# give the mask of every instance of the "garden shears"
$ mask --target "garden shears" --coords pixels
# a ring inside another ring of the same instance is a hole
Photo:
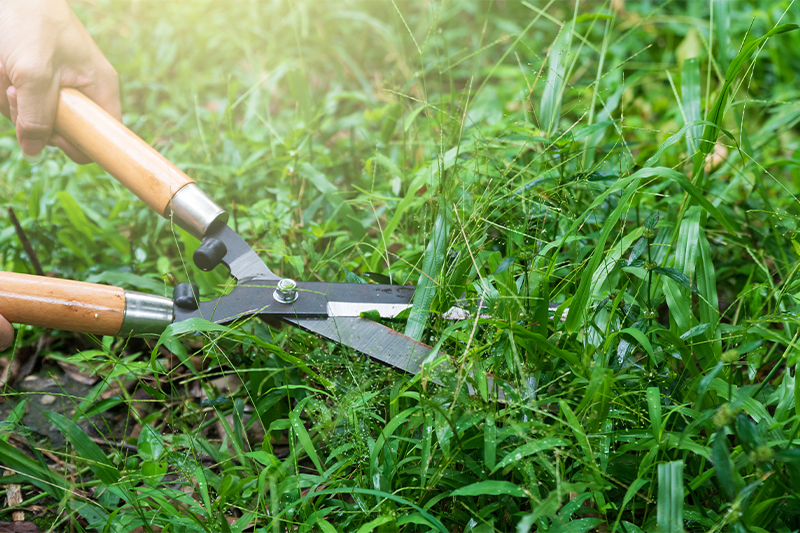
[[[187,282],[176,287],[172,299],[111,286],[0,271],[0,314],[12,322],[98,335],[121,336],[160,335],[170,324],[201,317],[223,325],[254,316],[280,320],[365,354],[380,362],[413,374],[417,374],[434,349],[361,315],[366,312],[377,312],[381,318],[393,318],[410,306],[416,288],[412,286],[321,282],[306,282],[282,279],[270,270],[247,243],[227,224],[228,214],[203,193],[196,183],[161,154],[77,90],[66,88],[60,91],[55,129],[159,214],[196,236],[202,242],[192,256],[200,270],[209,271],[222,263],[237,283],[229,294],[209,301],[201,301],[196,288]]]

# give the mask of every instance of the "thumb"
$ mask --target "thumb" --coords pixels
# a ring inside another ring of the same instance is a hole
[[[44,75],[40,76],[24,77],[19,81],[15,79],[14,88],[16,99],[16,131],[18,140],[24,154],[30,157],[35,157],[39,155],[47,143],[52,131],[56,113],[58,94],[58,82],[55,77]],[[13,96],[9,93],[9,99]],[[13,91],[9,87],[9,92]]]
[[[11,345],[13,338],[14,334],[14,330],[10,323],[4,318],[0,315],[0,353],[6,349]]]

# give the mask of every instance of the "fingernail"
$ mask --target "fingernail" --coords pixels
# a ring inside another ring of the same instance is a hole
[[[41,151],[38,155],[32,156],[27,154],[23,152],[23,157],[28,163],[32,164],[36,164],[40,162],[44,157],[43,151],[42,153]]]

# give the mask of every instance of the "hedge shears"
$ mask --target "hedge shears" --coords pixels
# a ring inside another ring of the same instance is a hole
[[[412,374],[418,374],[433,348],[361,315],[376,312],[382,318],[393,318],[410,307],[416,289],[412,286],[324,282],[307,282],[283,279],[272,272],[249,245],[227,224],[228,214],[203,193],[196,183],[161,154],[76,89],[65,88],[60,90],[55,129],[159,214],[200,239],[201,243],[193,255],[194,262],[202,271],[210,271],[222,263],[237,282],[229,294],[202,302],[195,286],[185,282],[175,287],[172,298],[125,290],[119,287],[0,271],[0,314],[12,322],[90,334],[114,336],[136,336],[159,335],[171,324],[194,318],[203,318],[223,325],[256,316],[285,322],[360,352],[380,362]]]

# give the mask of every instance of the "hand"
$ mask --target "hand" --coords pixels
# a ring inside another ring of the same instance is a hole
[[[91,160],[77,148],[52,130],[55,118],[60,87],[76,87],[117,119],[121,119],[117,73],[103,55],[86,30],[67,5],[66,0],[3,0],[0,4],[0,111],[15,124],[17,137],[23,152],[28,159],[38,157],[47,143],[61,148],[76,163],[87,163]]]
[[[10,323],[4,318],[0,315],[0,352],[6,350],[11,344],[13,340],[14,334],[14,330]]]

